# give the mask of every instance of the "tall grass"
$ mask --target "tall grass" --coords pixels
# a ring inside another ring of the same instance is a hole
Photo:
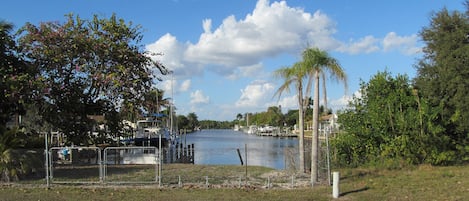
[[[215,184],[228,180],[237,175],[242,177],[246,174],[242,166],[211,166],[174,164],[165,166],[163,180],[166,184],[160,188],[157,184],[145,185],[112,185],[106,184],[84,185],[54,185],[48,190],[44,184],[24,183],[15,183],[3,184],[0,188],[0,200],[332,200],[332,190],[330,185],[311,186],[307,185],[300,186],[280,185],[280,183],[289,181],[291,173],[260,167],[248,167],[248,179],[252,185],[219,185]],[[369,168],[339,169],[333,171],[340,171],[340,200],[413,200],[417,201],[436,200],[465,200],[469,195],[469,166],[460,166],[438,167],[426,165],[410,167],[397,170]],[[182,186],[177,185],[177,177],[184,175]],[[265,182],[268,177],[273,184],[271,188],[267,188]],[[210,185],[205,187],[205,176],[209,176]],[[299,180],[309,178],[296,175]],[[253,185],[254,182],[259,182],[260,185]]]

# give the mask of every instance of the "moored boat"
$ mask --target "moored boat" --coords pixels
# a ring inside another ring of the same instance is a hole
[[[134,146],[154,146],[158,147],[160,138],[161,136],[161,143],[163,147],[166,146],[171,139],[170,133],[168,129],[160,125],[160,121],[154,117],[148,117],[142,120],[138,120],[136,123],[136,131],[134,137]]]

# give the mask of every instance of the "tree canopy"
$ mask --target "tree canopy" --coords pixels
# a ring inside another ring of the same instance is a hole
[[[108,19],[101,19],[96,15],[90,20],[85,20],[72,14],[68,14],[66,23],[52,22],[42,23],[38,26],[28,23],[20,30],[19,44],[22,53],[40,73],[38,79],[42,81],[43,87],[42,92],[43,100],[40,109],[45,120],[68,135],[71,141],[82,144],[86,139],[86,133],[94,122],[87,116],[94,114],[104,114],[115,113],[122,106],[121,102],[131,102],[137,104],[141,103],[144,95],[159,78],[153,75],[154,69],[164,75],[168,70],[160,63],[152,60],[149,53],[144,51],[139,44],[142,38],[140,31],[141,26],[133,26],[131,22],[127,23],[113,15]]]
[[[339,115],[339,122],[345,132],[339,135],[334,141],[335,148],[337,149],[337,161],[339,164],[357,166],[363,164],[382,164],[388,166],[392,166],[404,164],[420,164],[425,162],[432,163],[437,161],[440,156],[441,151],[439,145],[445,141],[445,138],[437,135],[430,129],[437,129],[429,127],[428,123],[432,121],[432,116],[428,115],[429,110],[428,105],[425,100],[421,99],[418,95],[418,91],[413,88],[408,77],[403,75],[392,76],[388,71],[383,72],[379,72],[371,78],[369,82],[361,82],[360,87],[360,92],[361,96],[355,96],[350,103],[348,108]]]
[[[13,25],[3,21],[0,21],[0,77],[1,75],[0,84],[0,91],[2,92],[2,96],[0,96],[0,126],[4,127],[6,123],[10,120],[10,118],[16,114],[25,114],[25,103],[33,99],[34,99],[35,89],[38,86],[36,81],[37,70],[29,65],[27,61],[24,60],[22,56],[18,54],[18,49],[12,33]]]
[[[446,146],[445,149],[448,154],[446,161],[468,160],[467,154],[469,149],[468,143],[469,123],[469,14],[469,1],[466,1],[466,13],[455,11],[451,12],[445,9],[433,14],[430,24],[422,29],[420,34],[426,45],[423,50],[424,56],[417,65],[417,76],[414,81],[416,87],[419,91],[424,99],[428,100],[432,115],[435,116],[434,121],[430,122],[436,127],[440,127],[444,129],[440,132],[451,140]]]
[[[360,95],[353,98],[348,108],[339,115],[339,119],[343,132],[333,142],[335,150],[335,162],[340,165],[346,165],[357,166],[366,164],[390,167],[398,167],[408,164],[420,164],[424,163],[442,165],[467,162],[468,158],[469,110],[469,1],[466,1],[467,11],[463,13],[458,11],[449,12],[446,8],[433,14],[429,26],[423,28],[420,34],[425,44],[423,51],[423,57],[416,66],[418,75],[411,81],[406,75],[393,76],[388,72],[379,72],[366,83],[362,81],[360,85]]]

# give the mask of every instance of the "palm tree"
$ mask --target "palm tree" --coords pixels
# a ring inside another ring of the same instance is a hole
[[[299,111],[299,118],[298,122],[299,130],[299,152],[300,168],[300,172],[305,172],[305,168],[304,145],[304,110],[303,87],[303,80],[307,75],[303,68],[301,63],[297,62],[291,67],[286,67],[279,69],[274,72],[274,76],[284,79],[285,82],[281,85],[274,95],[280,97],[284,91],[289,92],[290,86],[294,84],[297,92]]]
[[[144,97],[144,106],[147,111],[149,114],[158,113],[161,111],[161,107],[169,108],[170,106],[170,102],[169,98],[164,98],[163,100],[164,92],[165,91],[158,89],[151,89]]]
[[[326,74],[330,74],[330,77],[344,82],[345,89],[347,86],[347,79],[346,75],[344,71],[337,60],[329,56],[327,52],[316,48],[309,48],[303,51],[303,64],[308,70],[309,77],[314,79],[313,116],[313,135],[312,142],[311,165],[311,183],[313,184],[318,181],[318,153],[319,137],[318,133],[319,115],[319,81],[322,74],[325,77]],[[310,83],[312,82],[308,82],[308,88],[310,88]]]
[[[5,182],[18,181],[20,178],[20,176],[28,174],[34,172],[41,167],[42,161],[34,153],[34,151],[25,151],[25,145],[26,135],[18,130],[18,128],[7,129],[0,125],[0,181],[7,181]]]
[[[244,116],[240,113],[238,113],[236,117],[236,118],[238,122],[238,127],[240,124],[240,122],[243,117]]]

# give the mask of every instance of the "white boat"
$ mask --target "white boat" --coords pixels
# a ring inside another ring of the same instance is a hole
[[[247,133],[250,134],[256,134],[258,130],[258,129],[257,125],[252,125],[248,127]]]
[[[276,129],[277,131],[277,127],[266,125],[267,126],[263,126],[259,128],[259,132],[262,133],[273,133]]]
[[[162,146],[166,146],[171,139],[170,133],[169,132],[166,128],[159,125],[159,121],[155,118],[145,118],[147,119],[137,121],[136,126],[136,131],[134,137],[134,144],[137,146],[159,146],[159,139],[161,135],[161,138]]]

